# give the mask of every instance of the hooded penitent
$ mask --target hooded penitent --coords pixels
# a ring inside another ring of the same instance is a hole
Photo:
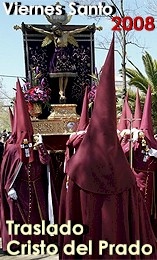
[[[120,132],[125,129],[130,129],[130,122],[129,122],[132,117],[132,113],[130,107],[128,103],[128,98],[126,95],[126,97],[123,104],[122,112],[119,122],[117,126],[117,128]]]
[[[6,147],[1,167],[1,174],[0,185],[2,198],[1,217],[1,227],[2,247],[5,252],[9,241],[17,239],[21,244],[26,243],[29,238],[32,244],[35,243],[40,244],[41,239],[48,243],[48,235],[43,236],[41,235],[23,235],[20,231],[16,236],[13,232],[10,236],[8,233],[8,226],[6,222],[7,220],[11,220],[21,225],[26,224],[40,224],[40,226],[43,219],[47,223],[55,221],[56,223],[57,213],[57,204],[56,195],[54,189],[53,182],[51,179],[51,175],[47,170],[47,166],[50,160],[50,157],[45,148],[43,143],[41,143],[36,146],[36,150],[33,150],[32,141],[33,143],[33,130],[26,103],[20,86],[20,82],[17,80],[16,97],[14,115],[12,136]],[[12,199],[9,194],[11,190],[17,194],[17,199]],[[47,202],[51,196],[51,201]],[[18,246],[14,244],[13,247]],[[50,210],[50,205],[51,207],[51,213]]]
[[[126,96],[123,106],[122,113],[119,123],[117,127],[118,131],[120,131],[118,137],[119,135],[119,140],[121,145],[123,149],[123,151],[125,151],[125,147],[129,142],[130,137],[130,133],[131,121],[133,117],[132,114],[128,101],[128,96]]]
[[[143,189],[141,186],[141,191],[144,197],[147,207],[150,217],[151,215],[152,222],[156,221],[155,222],[155,225],[153,225],[153,229],[154,229],[156,236],[157,234],[157,230],[156,226],[157,226],[156,222],[157,211],[156,207],[157,203],[156,198],[156,182],[157,160],[157,142],[154,137],[152,119],[152,113],[151,109],[152,105],[151,92],[151,88],[149,85],[148,88],[145,100],[142,118],[140,126],[140,130],[145,134],[141,137],[139,137],[137,142],[136,149],[134,147],[133,165],[134,169],[137,174],[136,175],[139,181],[143,184]]]
[[[86,131],[86,129],[89,123],[88,102],[89,104],[88,95],[88,89],[86,88],[83,101],[82,110],[80,118],[77,129],[76,133],[72,134],[66,144],[65,162],[66,167],[67,166],[67,162],[73,154],[75,152],[77,152],[76,151],[83,139]],[[67,170],[68,169],[65,169],[65,173]],[[73,150],[75,149],[75,151]]]
[[[76,133],[72,134],[66,144],[65,158],[64,167],[64,173],[67,173],[68,171],[68,162],[71,157],[75,153],[76,153],[78,148],[84,137],[86,133],[86,129],[87,129],[89,123],[88,106],[89,101],[88,96],[88,89],[86,88],[83,101],[82,110],[79,122]],[[63,188],[61,194],[60,206],[61,208],[65,206],[66,195],[67,195],[66,189]],[[66,187],[67,180],[67,176],[66,175],[63,181],[63,187]],[[63,213],[61,217],[63,220],[64,223],[65,216],[63,212],[64,211],[65,213],[65,210],[62,210],[62,214]],[[60,220],[62,223],[61,219]]]
[[[127,129],[126,114],[126,110],[125,101],[124,101],[122,109],[122,111],[117,127],[118,131],[120,131],[120,132],[125,129]]]
[[[127,118],[131,120],[129,121],[128,119],[128,126],[127,124],[128,130],[123,130],[121,134],[121,140],[119,137],[123,150],[127,157],[129,156],[128,152],[132,149],[134,148],[135,142],[138,138],[138,130],[140,129],[142,114],[140,101],[139,92],[137,88],[136,97],[135,107],[134,118],[132,115],[131,110],[128,104],[127,105],[128,109],[125,110],[129,111],[125,114],[128,114]],[[132,145],[130,142],[132,138]],[[139,129],[137,130],[135,129]],[[132,132],[132,136],[131,134]],[[132,146],[132,148],[130,147]]]
[[[24,95],[21,88],[19,80],[17,80],[16,87],[17,92],[16,93],[16,108],[15,110],[16,116],[14,124],[17,126],[16,129],[16,142],[18,146],[19,154],[21,162],[30,163],[33,161],[33,129],[26,102],[24,98]]]
[[[118,255],[115,251],[110,255],[109,247],[100,253],[100,241],[105,240],[108,244],[123,244],[130,245],[138,240],[142,245],[146,243],[151,243],[151,245],[156,246],[155,240],[148,217],[147,211],[142,197],[136,185],[135,179],[117,138],[116,111],[115,86],[114,77],[114,40],[113,38],[101,75],[99,84],[97,88],[97,94],[91,120],[84,138],[75,154],[70,158],[66,185],[62,187],[62,192],[64,194],[63,190],[67,190],[66,197],[61,196],[60,211],[60,224],[65,223],[69,220],[74,224],[83,224],[86,226],[84,234],[75,236],[74,234],[61,236],[59,241],[60,251],[60,259],[139,259],[150,258],[144,255],[137,256],[126,253],[128,255]],[[76,252],[69,254],[63,250],[68,243],[72,243],[73,239],[76,247],[82,243],[88,246],[90,240],[92,244],[92,251],[86,250],[85,255]],[[156,250],[151,254],[151,259],[157,259]]]
[[[135,110],[134,115],[133,128],[141,129],[140,128],[142,116],[142,113],[140,99],[138,88],[136,94]]]
[[[72,158],[69,162],[69,170],[68,174],[75,183],[81,188],[95,193],[104,194],[113,194],[124,191],[125,189],[130,187],[134,181],[131,170],[120,145],[117,136],[116,113],[116,105],[114,70],[114,41],[112,41],[111,47],[102,70],[98,87],[97,88],[97,93],[90,123],[88,130],[77,152],[77,155],[72,157]],[[124,178],[124,171],[126,170],[128,178]]]
[[[79,131],[85,130],[87,127],[89,123],[89,119],[88,106],[89,101],[88,96],[88,88],[86,88],[84,96],[82,108],[81,115],[78,125],[77,129],[77,133]]]
[[[149,147],[156,149],[157,149],[157,142],[154,137],[153,127],[152,118],[152,101],[151,92],[151,88],[149,85],[148,88],[147,93],[144,105],[143,113],[140,127],[140,131],[141,129],[144,133],[149,142]]]
[[[13,114],[11,108],[9,106],[9,113],[10,119],[11,131],[12,133],[13,127]]]

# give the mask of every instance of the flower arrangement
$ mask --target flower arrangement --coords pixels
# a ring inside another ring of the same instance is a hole
[[[29,82],[25,82],[23,89],[24,95],[26,102],[35,103],[39,103],[47,105],[50,100],[51,96],[51,90],[52,89],[48,88],[47,83],[45,77],[43,77],[41,72],[38,66],[32,68],[32,79],[31,83]]]
[[[40,85],[41,86],[34,86],[32,87],[30,83],[26,83],[25,86],[26,88],[27,86],[27,90],[24,93],[25,100],[28,102],[36,103],[35,102],[45,103],[49,102],[50,98],[51,91],[48,87]]]

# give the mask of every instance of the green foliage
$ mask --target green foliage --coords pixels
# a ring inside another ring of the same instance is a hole
[[[153,59],[149,53],[147,52],[145,52],[145,53],[142,57],[143,62],[146,76],[145,74],[144,76],[141,71],[138,69],[134,69],[126,68],[126,74],[129,79],[129,80],[128,84],[131,86],[133,85],[138,88],[141,92],[142,93],[146,95],[148,87],[149,84],[151,86],[152,96],[152,115],[154,124],[154,128],[157,128],[157,60]]]

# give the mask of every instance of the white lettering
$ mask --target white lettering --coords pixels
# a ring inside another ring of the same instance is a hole
[[[58,235],[58,225],[53,224],[49,224],[46,229],[48,235],[49,234],[51,236]]]
[[[6,223],[8,226],[8,234],[11,235],[13,234],[13,230],[12,230],[14,223],[14,221],[8,220],[7,219]]]
[[[56,13],[54,14],[59,15],[63,15],[63,11],[64,11],[62,6],[58,5],[56,5],[55,8],[56,9]]]
[[[49,6],[39,5],[29,5],[31,6],[26,5],[22,5],[21,2],[13,2],[11,3],[7,2],[3,2],[3,4],[5,11],[7,15],[13,15],[11,14],[18,15],[45,15],[43,14],[52,15],[62,15],[65,13],[64,8],[64,6],[58,5],[54,6],[48,5]]]
[[[107,16],[108,16],[113,14],[113,8],[110,6],[107,6],[103,7],[103,14]],[[108,8],[108,12],[107,10]]]
[[[109,5],[105,5],[104,1],[103,3],[99,2],[98,5],[79,5],[78,3],[72,2],[70,4],[69,2],[70,11],[71,9],[70,15],[84,15],[88,16],[97,15],[95,16],[100,15],[98,16],[107,15],[105,16],[113,15],[116,11],[114,7]]]
[[[67,224],[62,224],[60,227],[60,231],[59,229],[60,233],[60,234],[65,235],[71,235],[71,221],[69,220],[68,219]]]
[[[32,235],[32,225],[27,224],[23,224],[21,227],[21,230],[20,230],[23,235]]]
[[[103,240],[100,240],[99,243],[99,255],[102,255],[102,251],[107,248],[108,248],[108,244],[109,245],[107,241]]]
[[[121,255],[127,255],[127,245],[125,244],[118,244],[115,249],[116,249],[116,254]],[[120,250],[121,249],[123,250]]]
[[[25,255],[26,253],[25,252],[26,247],[27,249],[27,244],[22,244],[21,245],[21,255]],[[30,241],[28,239],[27,243]]]
[[[13,252],[11,249],[10,249],[13,244],[18,245],[20,245],[19,241],[15,240],[10,241],[7,245],[7,252],[11,255],[15,256],[19,254],[21,252],[18,250],[15,251],[15,248]]]
[[[40,225],[41,224],[36,224],[33,226],[34,230],[33,234],[36,235],[40,235],[41,234]]]
[[[76,246],[75,241],[76,240],[71,240],[71,243],[65,245],[63,249],[63,252],[67,255],[75,255],[75,253],[79,254],[80,255],[84,255],[89,254],[87,255],[92,255],[92,240],[87,241],[90,243],[88,245],[82,244],[80,244]]]
[[[82,225],[80,224],[75,224],[72,229],[72,230],[75,235],[79,235],[83,234],[84,229]],[[79,228],[79,231],[76,230]]]
[[[35,255],[39,255],[40,254],[39,245],[40,244],[33,244],[32,249],[33,249],[33,253],[31,254]]]
[[[138,240],[137,239],[136,244],[131,244],[128,249],[129,254],[132,255],[140,255],[140,241]]]
[[[45,235],[45,222],[46,221],[42,220],[42,224],[41,227],[42,227],[41,231],[42,235]]]
[[[92,14],[97,16],[98,14],[99,16],[98,10],[98,6],[89,6],[88,10],[86,14],[87,15],[91,15],[89,14],[93,15]]]
[[[12,8],[15,10],[15,4],[13,3],[7,3],[3,2],[3,4],[6,14],[9,15],[11,14]]]
[[[72,239],[71,244],[66,244],[63,249],[63,250],[66,256],[67,255],[75,255],[75,241],[73,240]]]
[[[32,13],[31,11],[34,10],[34,13],[32,14],[37,15],[44,15],[44,6],[40,5],[36,5],[38,6],[33,6],[33,8],[29,11]]]
[[[29,10],[28,6],[20,6],[18,9],[18,13],[21,15],[28,15],[29,11]]]
[[[44,240],[41,240],[40,247],[41,249],[40,254],[43,255],[45,254],[45,250],[46,244],[45,245]]]
[[[142,253],[146,256],[147,255],[151,255],[153,251],[153,247],[149,244],[144,244],[146,245],[143,245],[141,249]],[[145,249],[148,248],[148,250]]]
[[[16,235],[18,235],[20,227],[20,224],[14,224],[14,230],[13,234]]]
[[[76,15],[77,14],[77,10],[76,3],[75,2],[71,2],[70,1],[69,6],[71,10],[69,14],[72,15]]]
[[[86,255],[88,251],[88,247],[84,244],[81,244],[77,246],[77,253],[80,255]]]
[[[109,254],[112,255],[114,254],[113,248],[115,248],[115,244],[110,244],[109,247]]]
[[[58,248],[55,244],[51,244],[47,246],[47,254],[52,255],[54,255],[58,254]],[[52,247],[52,252],[51,250]]]
[[[54,6],[46,6],[45,9],[45,14],[48,15],[54,15],[54,10],[55,10]]]

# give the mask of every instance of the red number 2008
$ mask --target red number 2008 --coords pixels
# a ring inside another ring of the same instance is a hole
[[[113,22],[115,22],[115,24],[112,28],[113,31],[119,31],[123,29],[123,30],[128,31],[133,30],[140,31],[144,29],[148,31],[151,31],[155,29],[154,18],[151,16],[145,17],[147,18],[143,18],[140,16],[136,16],[138,17],[133,18],[129,16],[124,16],[126,17],[122,18],[118,16],[114,16],[112,19]]]

